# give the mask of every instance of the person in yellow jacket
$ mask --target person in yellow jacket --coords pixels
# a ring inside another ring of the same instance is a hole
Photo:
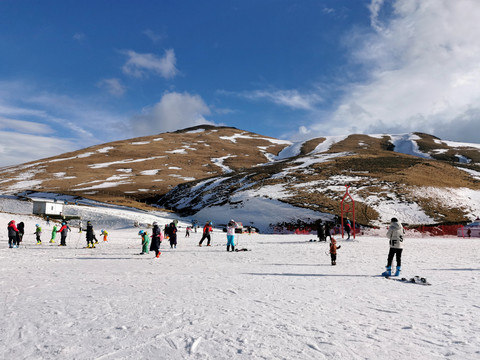
[[[108,238],[108,232],[106,230],[102,229],[101,231],[101,235],[103,235],[103,241],[108,241],[107,236]]]

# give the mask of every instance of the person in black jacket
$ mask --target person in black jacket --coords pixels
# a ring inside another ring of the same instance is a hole
[[[174,219],[168,226],[167,231],[167,235],[168,235],[171,248],[176,248],[177,244],[177,233],[176,222]]]
[[[93,226],[90,221],[87,221],[86,235],[87,247],[88,248],[95,248],[94,239],[97,243],[95,233],[93,227]]]
[[[24,234],[25,229],[24,231],[25,226],[23,222],[21,222],[17,224],[17,227],[18,231],[17,233],[16,244],[18,248],[21,241],[22,242]]]
[[[163,241],[163,235],[161,230],[157,222],[153,222],[153,226],[151,239],[150,251],[155,251],[156,257],[157,258],[159,258],[160,254],[161,254],[160,249],[161,242]]]

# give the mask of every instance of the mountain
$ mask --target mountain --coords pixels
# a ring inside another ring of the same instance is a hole
[[[253,225],[261,224],[263,228],[284,222],[293,222],[297,219],[308,221],[318,218],[331,219],[340,213],[340,202],[348,184],[350,193],[356,202],[355,208],[357,222],[366,225],[379,225],[395,216],[408,223],[423,224],[468,221],[480,213],[480,145],[444,141],[430,135],[419,133],[396,135],[356,135],[316,138],[296,144],[229,127],[200,126],[169,133],[109,143],[26,164],[0,169],[0,191],[4,193],[17,193],[28,190],[62,193],[121,203],[126,195],[136,200],[158,201],[159,205],[199,219],[221,217],[235,217]],[[259,218],[259,210],[263,209],[264,219]]]

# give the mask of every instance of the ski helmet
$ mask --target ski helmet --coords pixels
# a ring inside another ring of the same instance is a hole
[[[155,221],[153,223],[154,226],[159,224]]]
[[[212,221],[209,221],[208,224],[211,225],[213,224]]]
[[[144,233],[144,230],[140,230],[138,234],[141,235],[145,234]]]
[[[36,227],[39,227],[39,224],[35,224]]]

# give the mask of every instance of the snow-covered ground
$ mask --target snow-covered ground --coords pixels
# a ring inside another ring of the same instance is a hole
[[[339,239],[337,267],[330,266],[327,244],[307,241],[313,236],[289,235],[238,235],[239,248],[249,248],[250,252],[226,253],[226,234],[216,230],[211,247],[197,247],[201,233],[192,233],[189,239],[184,237],[184,227],[180,230],[177,249],[171,249],[164,241],[160,259],[154,259],[152,254],[140,256],[139,229],[131,226],[132,219],[148,224],[155,219],[161,224],[171,221],[149,213],[122,209],[79,206],[77,211],[92,220],[96,229],[105,228],[110,232],[108,243],[101,241],[95,249],[85,249],[85,234],[73,228],[67,239],[67,248],[48,243],[51,226],[28,214],[25,202],[19,203],[12,199],[2,199],[0,221],[6,226],[0,236],[0,270],[2,320],[0,324],[0,357],[7,359],[393,359],[480,359],[480,251],[480,239],[442,238],[406,238],[403,260],[404,276],[422,275],[432,282],[432,287],[388,280],[378,276],[384,269],[388,245],[383,237],[364,236],[349,242]],[[10,219],[26,222],[26,236],[20,249],[8,249],[6,227]],[[33,233],[35,222],[43,226],[43,245],[36,245]]]

